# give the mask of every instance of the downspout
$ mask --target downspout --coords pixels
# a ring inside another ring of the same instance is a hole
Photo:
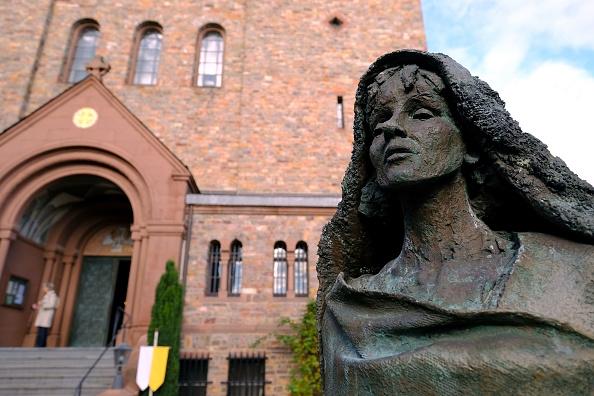
[[[183,242],[183,256],[181,261],[180,271],[181,281],[183,288],[184,296],[186,289],[189,255],[191,243],[193,222],[193,207],[191,204],[187,204],[186,209],[186,232],[185,239]]]
[[[19,120],[25,117],[29,104],[32,92],[33,85],[44,49],[49,29],[53,18],[56,0],[50,0],[49,10],[48,10],[36,54],[27,85],[19,113]]]

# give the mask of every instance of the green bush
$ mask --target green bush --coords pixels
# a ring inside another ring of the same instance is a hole
[[[318,356],[318,341],[316,325],[316,305],[314,301],[309,301],[306,311],[301,321],[297,322],[287,318],[282,319],[281,323],[290,327],[293,334],[276,336],[281,343],[290,348],[293,354],[292,360],[296,364],[296,368],[292,370],[289,386],[289,392],[294,396],[315,396],[322,395],[320,370]]]
[[[179,275],[174,262],[170,259],[166,264],[166,268],[165,272],[161,277],[156,290],[155,302],[152,308],[151,320],[148,331],[148,345],[153,345],[154,336],[154,332],[157,328],[159,332],[158,345],[170,347],[167,365],[167,370],[164,384],[153,394],[156,396],[178,396],[179,360],[180,338],[183,304],[183,291],[182,286],[179,281]]]

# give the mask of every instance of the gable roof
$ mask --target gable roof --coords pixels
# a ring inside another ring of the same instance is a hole
[[[3,130],[0,134],[0,145],[3,145],[15,137],[27,130],[35,124],[44,120],[63,105],[82,95],[90,90],[94,90],[105,99],[108,104],[135,130],[164,158],[171,164],[174,170],[173,178],[187,179],[190,193],[199,193],[198,187],[189,169],[174,152],[168,148],[125,104],[94,75],[88,75],[86,78],[69,87],[59,94],[45,103],[22,119]]]

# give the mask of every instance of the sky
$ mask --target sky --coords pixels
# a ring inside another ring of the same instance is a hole
[[[545,143],[553,154],[561,158],[579,176],[594,186],[594,0],[422,0],[423,14],[429,51],[446,53],[494,88],[506,103],[506,108],[524,131],[532,134]]]

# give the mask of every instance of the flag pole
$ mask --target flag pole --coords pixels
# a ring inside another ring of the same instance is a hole
[[[158,346],[158,342],[159,332],[157,328],[154,333],[154,337],[153,344],[154,347]],[[153,391],[152,391],[149,386],[149,391],[148,396],[153,396]]]

